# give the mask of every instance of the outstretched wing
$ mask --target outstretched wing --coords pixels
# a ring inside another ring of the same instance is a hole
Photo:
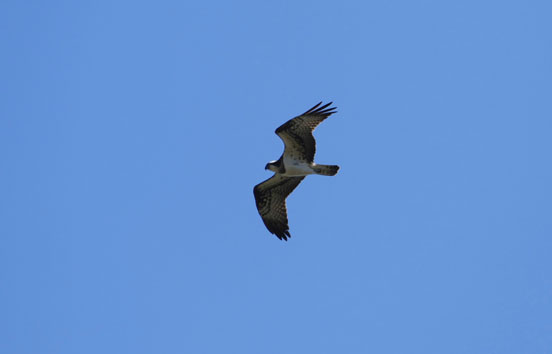
[[[275,133],[284,141],[285,146],[284,155],[299,160],[305,161],[309,163],[313,162],[316,149],[315,139],[312,134],[313,130],[324,120],[329,116],[336,112],[334,107],[326,108],[332,104],[331,102],[320,107],[322,101],[301,115],[291,119],[276,129]]]
[[[270,232],[276,235],[279,239],[283,239],[287,241],[287,237],[291,237],[289,230],[286,205],[285,200],[290,193],[295,189],[304,178],[304,176],[300,177],[284,177],[279,174],[275,175],[254,187],[254,194],[258,211],[265,225]]]

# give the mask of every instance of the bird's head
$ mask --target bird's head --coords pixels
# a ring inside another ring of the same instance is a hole
[[[277,173],[278,169],[277,161],[271,161],[265,165],[265,170],[269,170]]]

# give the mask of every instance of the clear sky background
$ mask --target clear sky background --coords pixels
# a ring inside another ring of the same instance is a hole
[[[17,354],[134,353],[471,353],[552,353],[552,22],[550,1],[463,1],[154,1],[3,1],[0,7],[0,149],[1,153],[0,194],[0,352]],[[342,166],[336,177],[309,176],[288,199],[291,241],[280,241],[266,230],[254,206],[253,186],[270,176],[264,164],[279,157],[284,146],[273,131],[282,123],[321,101],[333,101],[339,110],[316,129],[318,162]]]

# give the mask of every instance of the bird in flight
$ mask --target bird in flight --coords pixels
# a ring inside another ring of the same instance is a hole
[[[321,106],[322,101],[304,113],[288,121],[276,129],[275,133],[283,140],[285,147],[283,154],[278,160],[269,162],[264,169],[276,172],[273,176],[254,187],[254,193],[257,209],[267,229],[281,240],[286,240],[290,237],[285,199],[299,184],[307,175],[314,174],[329,176],[333,176],[338,172],[339,166],[335,165],[323,165],[314,163],[315,148],[316,144],[312,132],[320,123],[335,112],[335,107],[328,108],[333,102]]]

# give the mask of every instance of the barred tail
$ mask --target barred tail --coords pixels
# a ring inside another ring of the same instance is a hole
[[[313,169],[316,174],[329,176],[333,176],[336,175],[339,169],[339,166],[335,165],[322,165],[318,164],[313,167]]]

